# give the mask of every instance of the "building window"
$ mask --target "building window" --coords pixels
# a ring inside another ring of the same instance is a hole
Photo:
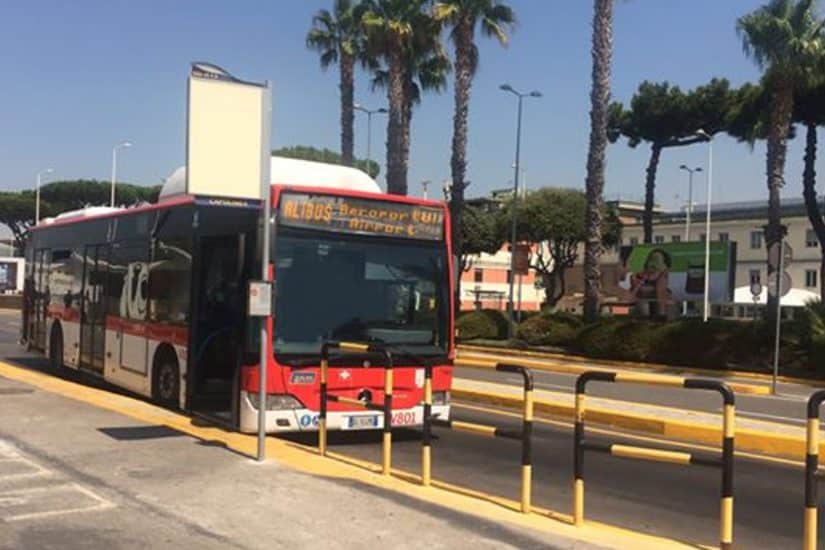
[[[638,244],[638,238],[636,237],[631,237],[629,241],[631,246],[634,246]]]
[[[809,228],[806,232],[806,247],[810,248],[818,246],[818,240],[815,231]]]
[[[749,276],[750,284],[761,283],[761,271],[758,269],[753,269],[749,271]]]
[[[707,237],[706,233],[701,233],[700,236],[700,242],[705,242]]]
[[[813,288],[817,286],[817,274],[818,276],[817,270],[805,270],[805,283],[807,288]]]
[[[664,242],[664,236],[660,235],[658,235],[654,237],[654,242],[657,244],[663,244]]]
[[[672,235],[671,240],[673,241],[671,242],[677,243],[681,242],[681,236],[679,235]]]
[[[762,248],[762,243],[763,233],[760,231],[752,231],[750,235],[750,249],[758,249]]]
[[[729,242],[729,233],[725,232],[720,232],[719,235],[719,241],[723,243],[725,243]]]
[[[512,274],[511,270],[508,269],[506,273],[506,280],[509,285],[513,280],[512,278]]]
[[[483,281],[483,269],[477,268],[474,271],[474,282],[477,283],[482,283]]]

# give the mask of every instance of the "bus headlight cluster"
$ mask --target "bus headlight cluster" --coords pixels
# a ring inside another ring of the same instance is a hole
[[[280,394],[268,394],[266,400],[266,410],[286,410],[303,408],[303,404],[294,397],[290,395]],[[250,393],[247,394],[251,405],[257,410],[259,407],[259,393]]]

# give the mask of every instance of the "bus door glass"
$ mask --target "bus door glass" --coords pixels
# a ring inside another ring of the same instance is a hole
[[[83,280],[81,300],[81,323],[80,334],[81,366],[96,372],[103,372],[103,358],[105,342],[105,286],[108,269],[108,245],[87,245],[84,250],[84,259]]]
[[[35,346],[42,349],[45,349],[45,323],[47,310],[50,299],[48,272],[50,251],[46,249],[35,250],[34,263],[33,314],[31,321],[33,326],[31,333],[33,335]]]

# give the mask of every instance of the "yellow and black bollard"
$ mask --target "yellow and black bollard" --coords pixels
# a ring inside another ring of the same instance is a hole
[[[391,354],[385,351],[385,362],[384,395],[384,422],[382,438],[382,474],[386,476],[390,476],[391,470],[392,424],[392,404],[393,382],[393,363]]]
[[[430,486],[431,482],[431,436],[432,426],[431,422],[432,408],[432,365],[426,363],[425,368],[424,397],[423,414],[422,439],[422,485],[426,486]]]
[[[327,393],[328,363],[329,347],[327,343],[324,343],[321,348],[320,369],[320,390],[319,425],[319,452],[322,456],[326,456],[327,446]]]
[[[818,469],[820,415],[820,407],[825,398],[825,390],[820,390],[810,396],[807,407],[807,428],[805,474],[805,500],[803,546],[804,550],[813,550],[817,549],[818,499],[817,475]]]

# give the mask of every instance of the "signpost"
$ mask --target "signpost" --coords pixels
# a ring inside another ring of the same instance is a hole
[[[790,291],[792,283],[790,275],[783,270],[790,264],[793,258],[793,253],[792,248],[782,240],[769,250],[770,259],[776,259],[778,255],[778,270],[769,276],[768,286],[768,290],[770,294],[776,297],[775,343],[774,358],[771,393],[776,395],[779,363],[781,328],[781,298],[785,296]],[[775,262],[770,262],[769,265],[773,264]]]
[[[240,80],[218,66],[209,63],[197,62],[192,64],[188,82],[187,109],[186,190],[187,194],[218,198],[253,199],[261,201],[261,281],[250,286],[250,315],[268,315],[271,287],[269,247],[271,214],[270,170],[271,158],[271,87],[269,82],[257,83]],[[257,460],[265,460],[266,414],[266,388],[269,347],[265,322],[260,321],[259,418]]]

